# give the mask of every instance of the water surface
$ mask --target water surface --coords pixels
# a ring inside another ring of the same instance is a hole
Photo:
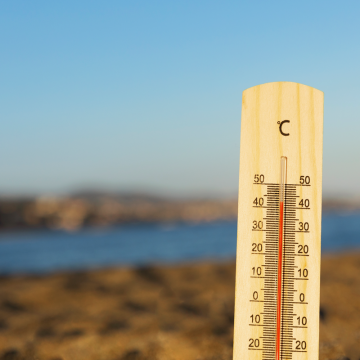
[[[73,233],[58,231],[47,231],[15,233],[1,233],[0,238],[0,273],[17,273],[22,272],[39,273],[60,270],[68,270],[130,265],[134,266],[158,263],[175,263],[209,259],[214,260],[234,259],[236,252],[236,221],[201,224],[177,224],[166,226],[155,225],[127,226],[111,228],[103,230],[83,230]],[[342,214],[330,213],[323,215],[322,230],[322,253],[360,249],[360,213]]]

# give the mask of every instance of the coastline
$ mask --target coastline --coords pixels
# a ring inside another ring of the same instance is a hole
[[[236,198],[220,199],[186,199],[180,200],[155,197],[149,195],[95,194],[91,193],[64,197],[43,196],[31,198],[0,198],[0,232],[11,231],[44,230],[42,229],[74,231],[86,228],[100,228],[123,225],[190,223],[204,223],[218,221],[232,221],[237,219],[238,202]],[[336,199],[324,198],[323,203],[323,212],[333,212],[348,213],[360,211],[360,199]]]

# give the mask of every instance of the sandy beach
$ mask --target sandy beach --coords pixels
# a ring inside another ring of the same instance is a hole
[[[232,360],[235,263],[204,263],[136,268],[118,268],[80,272],[59,273],[43,276],[1,276],[0,281],[0,360],[36,359],[41,360],[143,360],[148,359],[185,360]],[[320,360],[360,359],[360,253],[355,254],[324,256],[322,262],[320,328]]]

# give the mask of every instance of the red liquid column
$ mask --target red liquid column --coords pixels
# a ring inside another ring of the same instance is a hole
[[[276,321],[276,360],[280,360],[281,344],[281,327],[282,293],[282,286],[283,264],[283,254],[284,232],[284,211],[285,193],[285,189],[287,170],[287,157],[281,157],[281,170],[280,174],[279,195],[279,232],[278,255],[278,261],[277,284],[277,307],[276,314],[277,312]]]

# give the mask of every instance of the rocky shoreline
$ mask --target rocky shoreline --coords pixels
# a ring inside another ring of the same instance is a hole
[[[118,268],[77,272],[58,273],[40,276],[31,275],[0,276],[0,359],[5,360],[171,360],[232,360],[234,304],[235,263],[227,263],[207,263],[137,268]],[[321,280],[320,343],[320,360],[360,360],[360,254],[323,256]]]
[[[85,227],[101,227],[126,224],[147,223],[201,222],[205,222],[236,219],[237,211],[237,201],[232,199],[228,200],[173,200],[144,196],[116,196],[98,195],[96,196],[50,197],[41,197],[33,199],[15,199],[0,200],[0,230],[57,229],[72,231]]]
[[[152,196],[131,194],[124,195],[92,193],[75,195],[67,197],[54,197],[44,196],[36,198],[23,198],[11,199],[0,198],[0,230],[58,229],[72,231],[85,227],[102,227],[126,224],[147,223],[204,222],[231,220],[237,220],[237,199],[196,199],[182,200],[166,199]],[[323,211],[360,211],[360,201],[354,200],[324,199],[323,204]]]

